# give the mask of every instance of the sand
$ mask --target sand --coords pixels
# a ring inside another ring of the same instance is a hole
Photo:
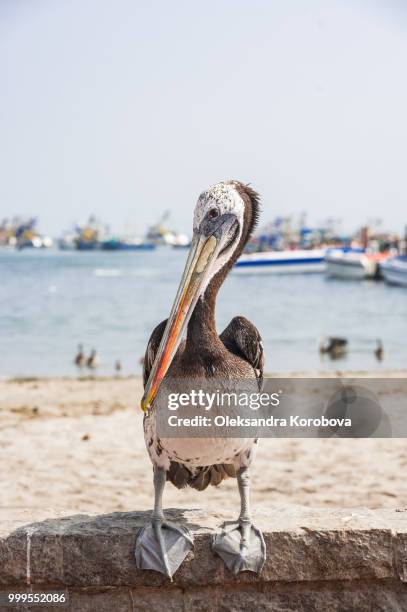
[[[140,378],[118,379],[35,379],[0,381],[0,428],[1,506],[9,509],[43,507],[93,513],[151,508],[153,496],[152,481],[152,467],[145,449],[142,431],[142,415],[138,407],[142,388]],[[310,506],[353,506],[407,508],[407,439],[387,439],[350,440],[342,439],[262,439],[252,471],[252,504],[263,506],[286,503]],[[215,509],[227,507],[233,517],[238,506],[238,495],[235,480],[228,480],[216,488],[212,487],[201,493],[190,489],[179,491],[168,483],[163,503],[168,507]],[[398,372],[386,375],[400,378]]]

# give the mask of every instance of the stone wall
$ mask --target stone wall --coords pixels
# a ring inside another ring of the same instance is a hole
[[[306,611],[407,611],[407,509],[374,511],[365,509],[337,510],[286,506],[259,510],[254,513],[255,524],[263,530],[267,547],[267,560],[261,576],[244,573],[235,578],[211,551],[210,536],[224,521],[234,518],[231,514],[217,514],[194,510],[167,510],[167,517],[186,523],[194,534],[195,547],[176,574],[172,583],[165,577],[153,572],[136,570],[134,559],[134,546],[138,530],[149,518],[148,512],[133,512],[91,516],[49,510],[26,512],[3,509],[0,514],[0,611],[17,610],[6,605],[5,594],[18,591],[33,592],[65,590],[70,603],[64,608],[33,606],[32,610],[68,609],[76,612],[89,611],[198,611]]]

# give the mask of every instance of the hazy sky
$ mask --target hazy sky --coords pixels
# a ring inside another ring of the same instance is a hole
[[[317,223],[330,216],[345,218],[345,227],[354,228],[368,218],[383,217],[384,225],[401,231],[407,220],[407,4],[393,0],[206,0],[202,2],[174,0],[0,0],[0,217],[17,213],[39,216],[41,229],[54,235],[93,212],[116,229],[135,227],[140,233],[170,207],[174,226],[189,231],[193,207],[200,191],[217,180],[235,178],[251,183],[261,193],[264,206],[263,222],[276,214],[296,214],[307,210],[310,222]]]

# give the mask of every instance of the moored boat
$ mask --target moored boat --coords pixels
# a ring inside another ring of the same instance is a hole
[[[31,235],[27,234],[20,237],[17,241],[16,248],[20,250],[27,248],[31,248],[38,249],[48,248],[52,247],[53,243],[52,239],[47,236],[41,236],[37,234],[33,234]]]
[[[272,251],[246,254],[242,255],[237,262],[234,269],[236,272],[243,273],[292,274],[295,273],[320,273],[324,272],[325,266],[325,260],[326,248],[321,249]]]
[[[380,265],[381,271],[384,278],[387,283],[396,285],[407,286],[407,255],[399,255],[401,256],[393,257],[388,259]]]
[[[388,258],[388,253],[369,253],[362,249],[330,249],[325,256],[326,266],[326,274],[330,277],[352,280],[372,279],[379,277],[380,273],[379,265]]]
[[[101,246],[102,250],[117,251],[126,251],[153,250],[157,246],[153,243],[135,239],[126,239],[113,238],[102,241]]]

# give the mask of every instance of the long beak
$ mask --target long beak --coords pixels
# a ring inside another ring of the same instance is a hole
[[[224,244],[224,240],[235,220],[231,215],[226,215],[218,227],[211,235],[207,236],[203,234],[194,234],[190,250],[182,277],[172,309],[147,383],[141,403],[141,409],[146,412],[151,406],[157,394],[160,385],[172,361],[177,350],[201,292],[202,288],[210,274],[212,266]]]

